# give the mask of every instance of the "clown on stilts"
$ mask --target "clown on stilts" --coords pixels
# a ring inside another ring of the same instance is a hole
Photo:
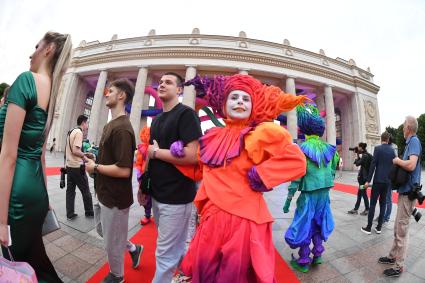
[[[335,145],[331,145],[319,139],[323,135],[325,128],[324,123],[319,114],[318,109],[311,105],[307,105],[304,107],[298,106],[297,109],[298,128],[305,134],[306,140],[300,145],[301,151],[305,154],[307,161],[306,175],[299,179],[290,183],[288,197],[284,206],[283,211],[288,213],[291,199],[298,189],[301,193],[297,200],[297,206],[293,220],[285,234],[285,240],[289,246],[293,249],[299,248],[299,257],[297,260],[292,254],[291,266],[295,269],[302,272],[308,272],[310,264],[316,265],[322,262],[321,256],[324,251],[323,242],[327,240],[334,228],[334,223],[330,205],[329,191],[334,185],[334,180],[336,168],[339,158]],[[310,251],[310,243],[313,243],[313,249]],[[314,258],[309,258],[311,252]]]
[[[200,171],[202,175],[202,182],[195,198],[194,202],[200,215],[200,224],[180,267],[181,274],[189,277],[192,282],[275,282],[275,250],[272,239],[272,226],[273,218],[263,197],[263,193],[282,183],[297,179],[305,174],[306,166],[306,159],[298,146],[292,142],[292,138],[288,131],[272,121],[281,113],[289,111],[309,99],[305,97],[286,94],[278,87],[264,85],[256,79],[248,75],[237,74],[229,77],[217,76],[212,79],[197,77],[189,82],[208,103],[215,113],[224,118],[225,127],[210,128],[200,140]]]

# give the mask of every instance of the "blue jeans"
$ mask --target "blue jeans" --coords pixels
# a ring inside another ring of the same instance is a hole
[[[384,222],[388,222],[390,219],[392,208],[392,187],[391,184],[388,188],[388,190],[386,196],[386,208],[384,218]]]

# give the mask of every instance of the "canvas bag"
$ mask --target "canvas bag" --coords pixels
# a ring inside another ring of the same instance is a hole
[[[0,257],[0,283],[12,282],[27,283],[38,283],[38,281],[34,270],[28,263],[24,262],[16,262],[14,261],[9,248],[7,248],[11,261],[8,260],[3,257]]]

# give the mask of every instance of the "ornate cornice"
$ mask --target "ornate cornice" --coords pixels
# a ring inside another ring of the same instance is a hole
[[[209,59],[251,63],[284,68],[319,76],[344,83],[355,87],[359,87],[374,93],[379,92],[379,87],[363,78],[351,76],[335,70],[319,65],[310,62],[302,61],[298,59],[247,50],[234,50],[226,48],[217,48],[192,46],[186,47],[159,47],[141,48],[125,50],[108,51],[91,55],[76,57],[72,59],[71,67],[80,67],[115,62],[145,59],[166,58],[181,58],[204,59]]]

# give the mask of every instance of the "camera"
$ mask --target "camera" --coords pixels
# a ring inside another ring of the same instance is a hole
[[[413,201],[413,200],[417,199],[419,204],[420,204],[421,206],[425,199],[425,196],[421,193],[422,185],[415,183],[413,188],[411,192],[410,192],[408,196],[409,200]]]
[[[422,216],[422,215],[417,208],[414,208],[413,212],[412,210],[412,215],[414,218],[416,222],[420,222],[419,221]]]
[[[67,172],[66,173],[66,169],[65,167],[61,167],[60,170],[60,188],[63,189],[66,185],[65,180],[65,176]]]
[[[349,150],[355,152],[355,153],[359,153],[359,150],[357,146],[355,147],[350,147]]]

